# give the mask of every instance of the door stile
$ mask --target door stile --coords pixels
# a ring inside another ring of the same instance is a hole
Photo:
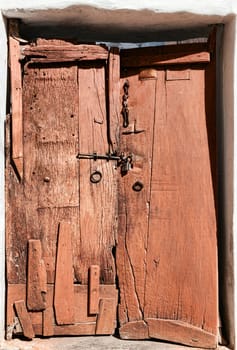
[[[128,79],[129,85],[128,98],[129,120],[129,124],[127,128],[121,127],[120,135],[121,141],[121,147],[124,151],[133,155],[133,169],[125,176],[120,178],[119,183],[119,217],[117,259],[117,264],[121,301],[119,305],[120,337],[126,338],[128,333],[133,338],[148,336],[143,314],[145,293],[146,259],[147,241],[148,223],[149,225],[151,166],[154,120],[155,95],[157,80],[157,75],[151,79],[144,79],[138,80],[137,75],[121,78],[121,107],[122,105],[124,90],[124,85]]]

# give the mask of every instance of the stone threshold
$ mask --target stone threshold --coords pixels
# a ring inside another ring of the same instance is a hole
[[[173,344],[168,343],[149,340],[150,341],[134,341],[122,340],[112,336],[99,336],[95,337],[91,336],[84,336],[80,337],[62,337],[43,339],[36,338],[31,341],[25,341],[17,339],[12,340],[8,341],[4,341],[0,346],[0,350],[106,350],[104,349],[113,350],[200,350],[200,348],[194,348]],[[216,350],[229,350],[228,348],[223,346],[219,346]]]

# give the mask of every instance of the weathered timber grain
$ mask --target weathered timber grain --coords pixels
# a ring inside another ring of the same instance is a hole
[[[184,322],[189,318],[191,324],[216,335],[217,329],[217,261],[216,224],[215,207],[207,128],[206,104],[204,91],[205,81],[205,69],[192,69],[190,80],[164,81],[164,95],[159,94],[156,115],[162,114],[155,124],[155,134],[152,169],[151,200],[151,207],[147,256],[146,304],[145,317],[156,317],[168,319],[177,319]],[[151,290],[156,290],[156,296]],[[179,125],[178,129],[173,127]],[[213,128],[210,132],[215,132]]]
[[[74,335],[83,335],[82,331],[83,327],[92,333],[89,334],[95,334],[96,320],[96,315],[88,315],[88,287],[85,285],[74,285],[74,318],[75,326],[66,325],[56,326],[53,314],[52,313],[52,309],[54,294],[54,286],[51,284],[47,284],[47,302],[46,309],[42,312],[28,312],[36,335],[41,335],[50,336],[50,333],[54,333],[56,328],[58,334],[60,328],[62,329],[61,334],[70,334],[74,331]],[[15,315],[14,302],[18,299],[26,300],[26,288],[25,284],[10,284],[8,287],[7,314],[7,325],[10,326],[13,324]],[[112,323],[115,328],[116,322],[116,307],[118,300],[118,292],[115,285],[100,285],[99,294],[99,299],[112,299],[115,305],[114,310],[113,319]],[[94,328],[90,325],[94,324]],[[95,329],[92,332],[91,329]]]
[[[79,180],[80,216],[80,254],[78,258],[78,268],[80,275],[80,280],[82,284],[88,284],[88,268],[92,265],[100,265],[100,283],[110,284],[114,284],[115,280],[115,265],[113,253],[113,248],[115,244],[116,227],[117,223],[116,218],[116,203],[117,199],[116,186],[116,177],[118,172],[115,168],[116,164],[114,161],[82,159],[78,160],[80,173]],[[105,66],[98,65],[91,67],[79,68],[78,72],[79,94],[79,153],[90,153],[106,154],[109,150],[107,134],[107,120],[105,90]],[[102,179],[99,183],[95,184],[90,181],[90,175],[95,171],[100,171],[102,175]]]
[[[129,81],[129,127],[120,129],[121,135],[120,148],[125,152],[133,154],[133,168],[123,177],[119,177],[119,188],[118,197],[119,205],[118,242],[116,253],[116,260],[120,291],[119,319],[120,325],[124,325],[126,322],[142,320],[143,316],[145,291],[146,269],[146,257],[150,196],[151,166],[153,138],[155,98],[157,79],[140,81],[139,79],[140,70],[129,71],[129,76],[124,76],[121,80],[121,97],[123,94],[123,86],[126,79]],[[133,191],[133,184],[138,181],[142,182],[144,188],[139,192]],[[144,130],[136,134],[134,130]],[[122,126],[122,116],[120,122]]]
[[[105,298],[100,300],[99,307],[99,313],[97,317],[96,326],[96,334],[105,335],[109,335],[113,334],[116,326],[115,320],[116,316],[116,299],[109,298]]]
[[[135,340],[144,339],[148,339],[149,337],[148,330],[148,326],[146,322],[142,320],[138,321],[130,322],[128,322],[119,328],[119,334],[122,339],[131,339]]]
[[[153,66],[162,66],[182,64],[199,63],[210,63],[210,55],[208,45],[205,43],[195,43],[193,44],[169,45],[166,46],[131,49],[121,50],[121,63],[122,67],[130,67]]]
[[[108,128],[109,132],[109,141],[111,145],[111,151],[113,152],[118,151],[120,142],[119,141],[119,132],[120,120],[121,116],[120,113],[121,109],[120,100],[120,57],[118,48],[111,48],[109,54],[109,68],[108,66],[109,74],[108,88],[109,108]]]
[[[146,133],[147,148],[150,144],[152,157],[143,159],[142,166],[149,161],[151,167],[149,192],[150,196],[147,201],[147,231],[140,221],[145,210],[137,200],[131,207],[127,206],[132,199],[131,183],[127,180],[135,174],[137,157],[142,153],[136,151],[134,138],[143,134],[132,133],[136,129],[132,123],[121,133],[128,138],[126,146],[133,154],[134,168],[119,183],[119,229],[117,255],[118,273],[120,288],[119,320],[121,327],[121,336],[134,338],[135,322],[143,319],[168,319],[179,327],[179,322],[186,322],[190,329],[197,327],[201,333],[201,347],[210,347],[210,340],[215,348],[218,321],[217,304],[217,255],[215,197],[216,182],[215,157],[215,89],[210,89],[207,77],[211,77],[214,71],[210,66],[190,66],[157,70],[157,77],[154,101],[149,114],[149,108],[145,115],[148,120],[154,119],[154,133]],[[147,84],[148,80],[132,79],[138,74],[136,69],[128,69],[122,76],[122,81],[129,79],[129,114],[133,115],[134,108],[141,108],[146,105],[151,92],[139,98],[140,84]],[[167,330],[170,335],[169,340],[187,344],[184,334],[178,339]],[[135,336],[141,338],[148,335],[138,328]],[[139,227],[143,228],[144,236],[138,237]],[[159,338],[159,334],[151,334],[149,329],[149,336]],[[137,245],[143,246],[144,256]],[[128,276],[129,265],[131,272],[131,282]],[[144,270],[138,263],[144,262]],[[152,53],[151,48],[143,54]],[[142,177],[136,179],[144,184]],[[137,118],[142,115],[138,109]],[[140,52],[136,50],[130,57]],[[139,194],[146,188],[146,183],[143,188]],[[137,98],[135,103],[132,98]],[[132,300],[137,300],[137,305]]]
[[[149,336],[152,338],[156,338],[177,343],[181,343],[189,346],[198,347],[202,347],[211,349],[215,349],[217,345],[217,336],[211,333],[209,333],[198,327],[192,326],[188,323],[177,321],[162,319],[145,319],[148,325],[149,331]]]
[[[54,312],[52,307],[47,307],[43,312],[43,319],[42,335],[45,336],[53,336],[54,334]]]
[[[28,266],[27,271],[28,269],[27,280],[27,304],[28,310],[37,311],[44,310],[46,306],[47,289],[46,282],[47,284],[46,270],[44,262],[42,258],[42,253],[41,244],[40,240],[36,240],[30,239],[28,242]]]
[[[87,61],[90,60],[108,60],[108,49],[102,46],[96,45],[88,45],[82,44],[78,45],[67,43],[62,41],[58,42],[57,40],[51,40],[50,43],[41,44],[35,45],[26,45],[21,49],[22,54],[28,57],[30,61],[35,63],[38,62],[48,63],[59,62]]]
[[[79,235],[78,220],[79,211],[78,184],[78,165],[76,159],[78,144],[78,98],[77,67],[72,66],[68,67],[40,67],[28,68],[24,77],[24,145],[26,153],[25,172],[25,202],[29,200],[31,206],[27,214],[27,218],[33,218],[28,225],[31,238],[41,238],[43,256],[46,266],[48,282],[54,283],[55,273],[55,264],[58,222],[63,221],[70,221],[74,243],[73,247],[74,265],[78,256]]]
[[[58,325],[73,324],[74,322],[74,296],[73,275],[72,252],[72,244],[71,227],[70,223],[66,222],[60,222],[59,228],[57,250],[56,270],[55,281],[54,301],[54,305],[56,320]]]
[[[15,38],[16,30],[17,30],[15,24],[10,22],[9,35],[9,52],[10,70],[11,92],[11,105],[12,123],[12,159],[15,165],[19,178],[22,179],[23,175],[23,131],[22,108],[22,76],[20,58],[20,45],[19,41]]]
[[[89,271],[89,314],[98,314],[99,308],[99,291],[100,271],[100,267],[97,265],[91,265]]]
[[[16,313],[20,321],[21,326],[25,337],[31,339],[35,336],[31,321],[31,320],[26,308],[25,301],[23,300],[19,300],[14,302]]]

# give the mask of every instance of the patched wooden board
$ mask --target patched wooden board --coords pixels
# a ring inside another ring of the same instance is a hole
[[[50,336],[49,332],[55,335],[65,334],[72,335],[83,335],[82,329],[84,329],[91,334],[95,334],[97,316],[88,314],[88,285],[74,285],[74,325],[69,325],[57,326],[54,315],[51,314],[50,308],[52,311],[54,292],[54,286],[48,283],[47,288],[48,291],[47,296],[47,301],[46,310],[42,312],[28,312],[36,335],[42,335],[42,328],[43,330],[43,335]],[[9,284],[8,287],[7,314],[7,326],[14,324],[14,317],[16,316],[14,308],[14,302],[17,300],[26,300],[26,284]],[[114,300],[114,305],[116,306],[118,301],[118,292],[115,285],[100,285],[99,290],[99,299],[107,299]],[[116,307],[115,307],[110,309],[110,318],[112,314],[113,324],[110,321],[110,326],[116,327]],[[45,315],[46,317],[46,325],[44,322]],[[49,322],[53,322],[51,326]],[[44,314],[47,310],[47,315]]]

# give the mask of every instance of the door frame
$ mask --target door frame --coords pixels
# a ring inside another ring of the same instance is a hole
[[[221,168],[224,179],[221,189],[223,201],[222,211],[223,225],[223,235],[225,248],[223,250],[224,270],[223,268],[224,283],[221,296],[224,300],[225,307],[227,311],[224,319],[226,326],[230,344],[234,344],[235,322],[235,311],[233,306],[236,293],[235,292],[233,277],[237,272],[234,259],[232,245],[236,246],[234,234],[236,227],[236,220],[237,218],[236,209],[233,204],[236,200],[233,190],[235,187],[236,171],[234,167],[234,150],[235,146],[234,139],[233,117],[236,110],[236,105],[234,102],[234,92],[235,82],[237,75],[235,67],[235,54],[237,50],[235,43],[236,29],[236,17],[227,19],[224,30],[223,41],[223,55],[220,59],[217,75],[219,79],[219,91],[218,95],[221,96],[220,103],[221,116],[219,130],[222,135],[221,156],[222,160]],[[1,76],[3,76],[3,81],[6,81],[6,29],[4,26],[4,20],[1,24],[3,34],[2,39],[3,54],[1,58]],[[2,225],[1,244],[2,253],[4,251],[4,237],[3,233],[4,229],[4,195],[3,186],[1,186],[1,218],[0,218]],[[3,139],[3,127],[5,112],[6,88],[1,91],[1,139]],[[4,254],[1,254],[1,271],[0,278],[3,286],[5,279],[4,272]],[[1,334],[3,334],[4,318],[4,307],[2,307],[0,324],[1,330]],[[1,152],[1,169],[3,170],[4,161],[3,152]],[[2,288],[1,300],[4,300],[4,292]],[[4,146],[1,143],[2,151]],[[0,183],[3,184],[3,178]],[[196,21],[199,21],[197,16]]]

